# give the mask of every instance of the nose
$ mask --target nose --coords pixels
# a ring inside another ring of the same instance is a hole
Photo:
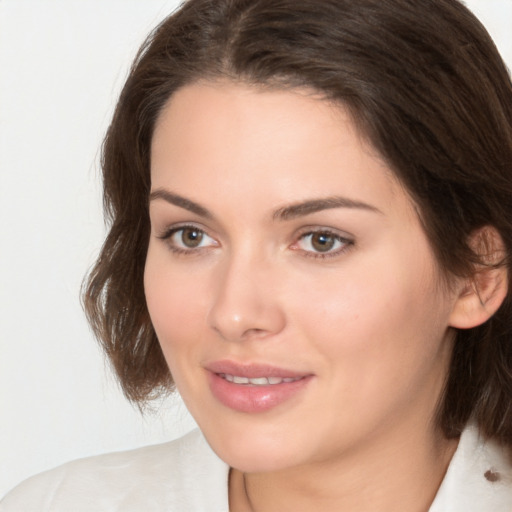
[[[257,338],[264,338],[277,334],[284,328],[286,321],[284,311],[280,305],[276,292],[278,281],[270,264],[252,259],[240,257],[227,263],[215,274],[215,290],[208,316],[209,325],[214,330],[226,341],[240,341]]]

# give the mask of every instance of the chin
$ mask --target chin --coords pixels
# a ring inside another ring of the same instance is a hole
[[[207,428],[202,429],[204,435],[211,447],[219,457],[231,467],[245,473],[274,472],[298,465],[304,457],[304,450],[297,449],[302,443],[289,435],[284,435],[271,425],[260,428],[254,426],[247,428],[234,425],[225,429],[218,428],[212,429]]]
[[[275,472],[289,468],[298,465],[299,461],[295,460],[294,454],[288,454],[270,449],[263,450],[254,447],[238,448],[232,448],[224,446],[217,448],[212,446],[217,455],[232,468],[234,468],[244,473],[264,473]]]

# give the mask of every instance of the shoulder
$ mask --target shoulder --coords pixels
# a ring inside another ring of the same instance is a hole
[[[429,512],[458,512],[462,510],[466,512],[512,512],[512,466],[509,453],[501,446],[494,441],[485,439],[474,425],[470,425],[464,430],[455,454],[450,464],[437,496]]]
[[[182,438],[168,443],[77,460],[30,478],[11,491],[0,503],[0,512],[66,512],[141,511],[153,512],[162,511],[202,511],[227,512],[227,488],[228,468],[212,451],[199,431],[195,430]]]

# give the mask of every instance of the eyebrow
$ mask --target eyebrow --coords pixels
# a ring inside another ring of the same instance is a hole
[[[273,217],[276,220],[288,220],[302,216],[329,209],[340,208],[347,208],[360,209],[382,214],[382,212],[377,208],[366,203],[339,196],[333,196],[331,197],[308,200],[280,208],[274,212]]]
[[[207,219],[213,219],[213,215],[209,210],[195,202],[188,199],[177,194],[171,192],[164,189],[157,189],[150,193],[149,200],[162,199],[167,202],[174,205],[187,210],[199,216],[203,217]]]
[[[274,212],[272,216],[274,220],[284,221],[307,215],[328,209],[343,208],[347,208],[360,209],[382,214],[378,208],[363,202],[339,196],[331,196],[331,197],[307,200],[285,206],[278,209]],[[149,194],[150,201],[160,199],[198,215],[207,219],[213,219],[214,217],[210,211],[201,205],[189,199],[164,189],[159,188]]]

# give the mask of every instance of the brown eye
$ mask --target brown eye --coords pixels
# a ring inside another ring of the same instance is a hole
[[[324,257],[340,255],[350,246],[354,244],[353,240],[327,230],[318,230],[303,234],[292,248],[300,249],[309,256],[314,257]]]
[[[203,232],[197,229],[193,228],[184,228],[180,230],[181,232],[181,242],[185,247],[190,248],[196,248],[200,246],[204,236]]]
[[[183,226],[176,228],[171,228],[168,232],[159,237],[167,242],[166,243],[172,251],[182,254],[185,253],[194,253],[198,250],[219,246],[215,240],[202,230],[193,226]]]
[[[311,234],[311,245],[313,249],[319,252],[327,252],[333,249],[338,238],[331,234],[319,232]]]

